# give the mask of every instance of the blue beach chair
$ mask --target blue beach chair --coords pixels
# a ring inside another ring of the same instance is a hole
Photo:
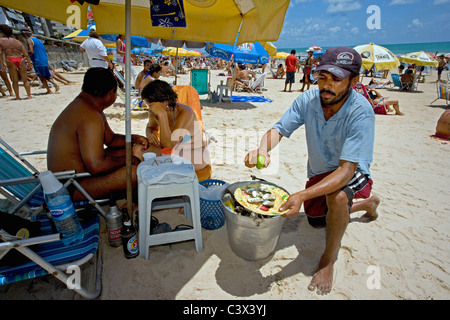
[[[0,262],[6,258],[6,254],[13,248],[32,261],[24,264],[11,266],[6,263],[6,267],[0,268],[0,285],[8,284],[14,282],[50,274],[67,284],[68,276],[64,274],[63,270],[70,266],[78,266],[88,261],[96,255],[97,273],[96,287],[95,291],[89,291],[82,287],[73,289],[82,296],[89,299],[95,298],[100,294],[101,286],[100,280],[101,262],[99,251],[99,218],[97,213],[93,219],[81,223],[86,236],[80,244],[66,246],[61,242],[59,233],[52,233],[51,222],[43,212],[44,199],[41,185],[38,177],[39,171],[24,159],[23,155],[46,153],[42,151],[25,153],[18,153],[0,137],[0,144],[6,148],[0,148],[0,191],[13,205],[6,214],[14,214],[20,210],[28,212],[32,220],[37,220],[41,222],[40,235],[29,238],[23,238],[21,233],[12,235],[0,228]],[[66,187],[72,183],[89,201],[74,204],[83,205],[89,204],[97,208],[95,212],[107,216],[100,206],[81,186],[75,179],[89,176],[89,172],[77,174],[73,171],[54,173],[57,178],[64,181]],[[36,249],[30,250],[30,245],[36,245]],[[3,225],[3,229],[8,229],[9,225]]]
[[[36,214],[42,211],[42,206],[44,202],[43,192],[38,177],[39,171],[29,162],[23,157],[27,155],[46,154],[46,151],[36,151],[19,153],[8,144],[4,140],[0,138],[0,143],[4,148],[0,147],[0,194],[4,195],[10,201],[15,204],[8,212],[14,214],[27,204],[27,209],[32,209]],[[79,206],[89,204],[93,205],[99,212],[102,216],[106,216],[105,211],[100,207],[99,203],[88,194],[75,179],[89,176],[89,173],[75,173],[75,171],[65,171],[63,172],[54,173],[59,180],[66,181],[65,186],[67,187],[71,182],[89,201],[74,203]]]
[[[15,249],[31,261],[18,265],[12,265],[0,267],[0,285],[5,285],[24,280],[51,274],[68,286],[86,299],[93,299],[98,297],[101,292],[101,271],[102,267],[101,258],[99,251],[99,217],[97,214],[93,219],[86,221],[81,220],[85,236],[80,243],[66,246],[60,239],[59,233],[54,233],[50,220],[44,215],[33,216],[33,220],[41,222],[40,236],[24,239],[19,239],[0,229],[0,239],[5,242],[0,242],[0,259],[6,255],[11,249]],[[78,267],[94,258],[95,257],[96,270],[95,289],[89,290],[82,286],[81,282],[75,283],[63,272],[69,269],[73,271],[75,267]],[[27,246],[31,245],[36,247],[32,250]]]
[[[199,95],[210,94],[210,73],[209,69],[192,69],[191,72],[190,81],[190,85],[196,89]]]
[[[392,73],[391,75],[393,82],[393,86],[394,88],[397,87],[399,88],[399,92],[400,91],[408,87],[408,85],[406,84],[402,84],[400,78],[398,74],[396,74]]]

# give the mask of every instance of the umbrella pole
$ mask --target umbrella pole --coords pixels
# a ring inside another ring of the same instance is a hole
[[[178,48],[177,46],[176,53],[176,64],[177,64],[175,68],[175,85],[177,85],[177,77],[178,61]]]
[[[133,223],[133,212],[132,205],[133,201],[132,196],[132,182],[131,159],[132,152],[131,151],[131,64],[131,52],[130,54],[131,46],[131,0],[127,0],[125,3],[125,39],[126,43],[125,52],[125,81],[126,85],[125,100],[126,111],[125,120],[125,128],[126,134],[125,138],[126,146],[126,163],[127,199],[127,207],[128,213],[132,223]]]

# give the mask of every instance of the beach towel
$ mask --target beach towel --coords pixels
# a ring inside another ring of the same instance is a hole
[[[266,98],[263,96],[239,96],[233,95],[232,98],[232,102],[253,102],[257,103],[262,102],[272,102],[273,100]]]

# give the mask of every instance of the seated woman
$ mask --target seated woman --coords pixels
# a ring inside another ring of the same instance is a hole
[[[377,106],[378,104],[383,105],[392,106],[395,112],[395,115],[404,115],[404,113],[400,112],[399,108],[399,104],[398,100],[387,99],[382,97],[381,94],[374,89],[369,87],[368,90],[368,94],[372,101],[373,106]],[[390,107],[388,111],[391,111]]]
[[[146,74],[142,79],[139,84],[139,92],[142,92],[143,89],[148,83],[157,79],[160,77],[162,72],[162,68],[159,64],[155,63],[153,64],[151,64]]]
[[[159,80],[154,80],[146,85],[142,90],[141,95],[144,102],[148,106],[149,120],[146,129],[146,135],[150,146],[146,152],[154,152],[158,155],[161,155],[161,149],[166,148],[173,148],[173,154],[180,156],[192,162],[198,177],[199,181],[209,179],[211,174],[211,165],[209,152],[206,142],[203,138],[203,134],[200,125],[194,112],[189,106],[181,104],[177,102],[177,94],[167,82]]]
[[[282,64],[279,64],[276,72],[277,77],[281,78],[285,75],[285,71]]]
[[[435,136],[439,138],[445,139],[449,139],[450,141],[450,110],[445,110],[439,119],[436,126],[436,131]]]

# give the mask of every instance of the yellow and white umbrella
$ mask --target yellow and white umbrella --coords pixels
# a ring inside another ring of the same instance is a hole
[[[271,43],[273,42],[268,41],[266,41],[259,42],[267,52],[269,55],[271,57],[277,54],[277,48]]]
[[[421,52],[416,52],[410,53],[400,56],[400,61],[402,62],[423,66],[437,67],[439,63],[435,59],[425,52],[423,51],[419,51]]]
[[[276,55],[272,56],[271,57],[271,58],[278,59],[285,59],[288,55],[289,57],[289,53],[283,52],[277,52]]]
[[[397,68],[400,64],[399,59],[388,49],[384,47],[371,43],[369,44],[360,45],[353,48],[361,55],[362,61],[362,68],[369,70],[374,66],[378,70],[389,70]]]
[[[168,47],[161,51],[162,56],[163,55],[178,56],[188,56],[190,55],[189,51],[183,48]]]

